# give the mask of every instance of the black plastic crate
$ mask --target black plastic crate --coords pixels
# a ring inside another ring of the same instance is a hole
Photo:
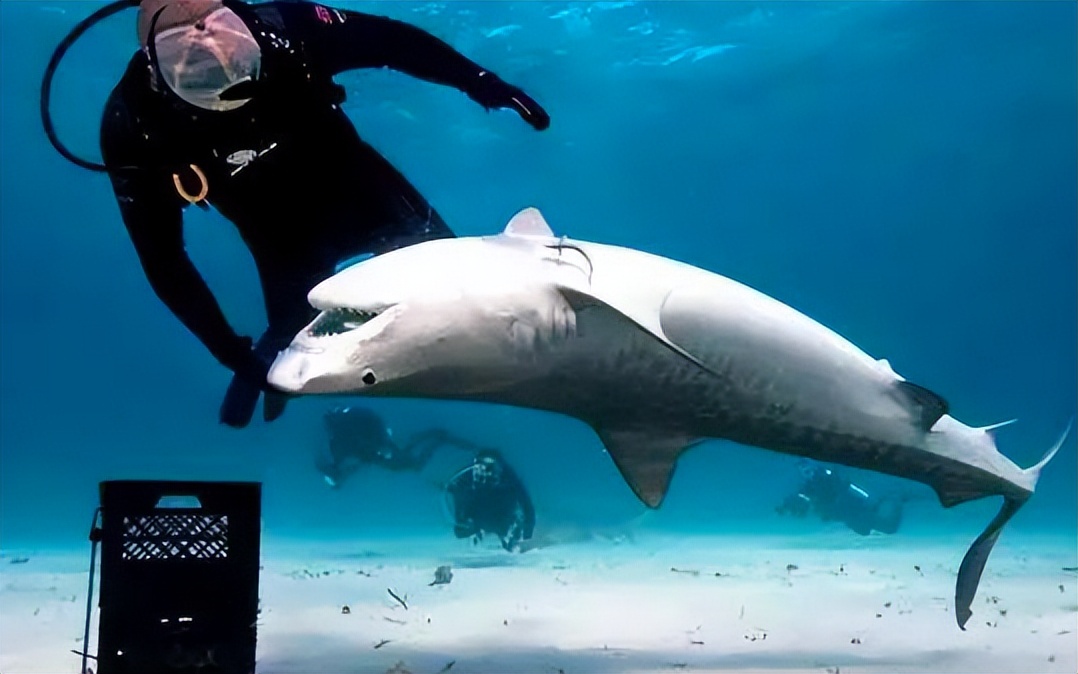
[[[261,514],[261,484],[253,483],[137,481],[107,481],[101,483],[101,562],[98,673],[253,674],[255,665]]]

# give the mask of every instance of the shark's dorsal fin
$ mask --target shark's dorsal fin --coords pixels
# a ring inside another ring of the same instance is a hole
[[[528,207],[518,212],[508,223],[503,233],[508,236],[553,237],[554,233],[538,209],[533,207]]]
[[[658,508],[666,496],[679,456],[696,442],[694,438],[644,430],[623,430],[597,427],[596,431],[621,474],[638,498],[650,508]]]
[[[923,387],[908,381],[900,381],[895,384],[904,398],[916,411],[919,416],[919,426],[926,431],[930,430],[941,417],[949,412],[949,405],[946,400],[937,394]]]

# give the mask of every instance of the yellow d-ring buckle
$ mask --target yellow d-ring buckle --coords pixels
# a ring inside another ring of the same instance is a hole
[[[189,167],[200,181],[200,189],[197,195],[192,195],[186,191],[178,174],[174,173],[172,175],[175,188],[180,196],[191,204],[196,204],[205,199],[208,193],[208,182],[204,173],[195,164],[190,164]]]

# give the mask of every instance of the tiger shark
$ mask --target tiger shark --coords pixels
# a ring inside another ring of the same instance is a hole
[[[360,262],[323,281],[309,292],[308,301],[319,313],[277,357],[268,375],[270,385],[294,394],[344,394],[475,401],[537,409],[575,417],[592,426],[629,486],[648,508],[660,507],[681,454],[708,439],[719,439],[911,479],[931,486],[944,508],[997,494],[1003,497],[1002,509],[970,547],[959,568],[955,596],[957,622],[964,631],[985,563],[1003,527],[1032,495],[1040,473],[1068,436],[1071,425],[1037,464],[1023,470],[997,450],[994,434],[1001,425],[971,428],[948,414],[948,404],[941,396],[898,375],[886,360],[878,360],[815,320],[748,286],[700,268],[637,250],[555,236],[538,209],[520,211],[499,235],[435,240],[409,246]]]

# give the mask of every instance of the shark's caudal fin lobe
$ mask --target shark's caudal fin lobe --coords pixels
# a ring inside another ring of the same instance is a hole
[[[955,596],[956,616],[959,626],[964,630],[967,622],[972,615],[971,606],[987,559],[996,542],[1003,527],[1025,503],[1029,495],[1023,498],[1006,497],[1000,511],[971,546],[963,559],[959,569]],[[1058,452],[1069,435],[1074,423],[1073,417],[1064,431],[1056,442],[1036,464],[1022,471],[1029,477],[1028,488],[1032,492],[1041,471]]]
[[[965,630],[965,626],[972,614],[971,607],[986,561],[996,542],[1003,527],[1025,503],[1025,499],[1006,498],[1000,511],[970,547],[963,559],[958,572],[955,595],[956,620],[960,628]]]
[[[1024,470],[1023,473],[1031,477],[1031,487],[1035,487],[1037,481],[1043,468],[1051,461],[1058,452],[1069,435],[1074,424],[1073,416],[1069,421],[1064,431],[1056,442],[1036,464]]]
[[[945,399],[928,389],[908,381],[899,381],[894,384],[905,399],[919,413],[919,422],[922,429],[926,431],[930,430],[941,417],[949,412],[949,405]]]
[[[503,233],[510,236],[545,237],[554,237],[553,231],[539,210],[533,207],[528,207],[518,212],[508,223]]]
[[[637,497],[650,508],[658,508],[666,496],[679,456],[694,443],[694,439],[643,430],[627,430],[596,428],[597,433],[620,472]]]

